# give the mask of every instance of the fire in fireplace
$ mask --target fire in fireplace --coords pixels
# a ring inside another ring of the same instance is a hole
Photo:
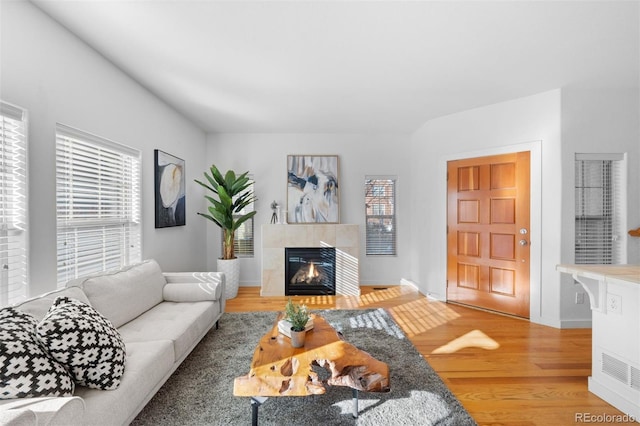
[[[311,248],[285,248],[285,295],[335,295],[335,248],[331,247]]]

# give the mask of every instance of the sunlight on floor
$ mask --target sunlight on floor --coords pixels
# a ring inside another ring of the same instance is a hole
[[[500,344],[479,330],[473,330],[458,338],[453,340],[446,344],[432,351],[432,354],[444,354],[453,353],[465,348],[472,347],[476,347],[488,350],[495,350],[499,348]]]
[[[358,303],[360,307],[364,308],[370,305],[377,304],[384,301],[396,298],[402,295],[402,287],[398,286],[391,287],[378,290],[374,291],[364,294],[359,297]]]
[[[461,316],[442,302],[432,301],[425,298],[394,307],[389,310],[395,320],[401,327],[409,337],[415,336],[437,327],[445,324],[460,317]]]
[[[309,306],[327,306],[327,309],[335,307],[336,303],[336,296],[328,295],[312,295],[314,296],[291,297],[295,302]]]
[[[310,296],[293,296],[292,298],[295,302],[307,305],[312,306],[316,309],[321,308],[326,306],[326,309],[360,309],[364,308],[397,298],[403,295],[403,289],[399,286],[393,286],[385,288],[357,296],[340,294],[335,296],[326,295]]]

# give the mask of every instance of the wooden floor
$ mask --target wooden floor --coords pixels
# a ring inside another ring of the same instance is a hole
[[[569,425],[587,423],[579,419],[607,415],[622,415],[622,413],[588,391],[587,380],[591,370],[591,329],[570,329],[562,330],[534,324],[527,321],[446,303],[431,301],[410,287],[404,286],[390,286],[386,288],[361,287],[362,296],[307,296],[293,297],[294,301],[304,303],[311,309],[347,309],[386,308],[416,347],[477,422],[481,425]],[[260,297],[258,287],[241,287],[237,298],[227,301],[226,312],[263,311],[283,310],[288,297]],[[605,422],[592,422],[588,424],[612,424]]]

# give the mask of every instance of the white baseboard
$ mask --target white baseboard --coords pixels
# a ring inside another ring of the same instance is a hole
[[[625,423],[634,422],[640,422],[640,408],[634,398],[629,399],[629,395],[623,395],[617,392],[605,383],[600,383],[596,378],[595,380],[592,376],[588,378],[588,388],[590,392],[596,395],[615,407],[616,408],[626,414],[629,419],[622,419]]]
[[[447,302],[446,296],[442,296],[438,294],[432,293],[427,293],[426,296],[429,299],[434,301]]]
[[[561,320],[560,323],[560,328],[565,329],[591,328],[592,328],[592,321],[586,319],[582,320],[578,319],[573,319],[571,320]]]
[[[408,279],[402,278],[401,277],[400,284],[404,286],[404,285],[409,286],[413,288],[418,291],[419,291],[418,285],[413,281]]]

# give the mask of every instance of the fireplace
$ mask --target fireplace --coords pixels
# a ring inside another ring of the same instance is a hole
[[[285,295],[336,295],[336,255],[334,247],[296,247],[294,248],[285,248]]]
[[[264,224],[261,226],[262,248],[261,296],[285,296],[285,282],[287,282],[285,271],[286,262],[285,257],[285,248],[311,247],[318,248],[335,248],[335,295],[360,296],[360,289],[359,272],[360,238],[359,225],[349,224],[316,224],[298,225]]]

